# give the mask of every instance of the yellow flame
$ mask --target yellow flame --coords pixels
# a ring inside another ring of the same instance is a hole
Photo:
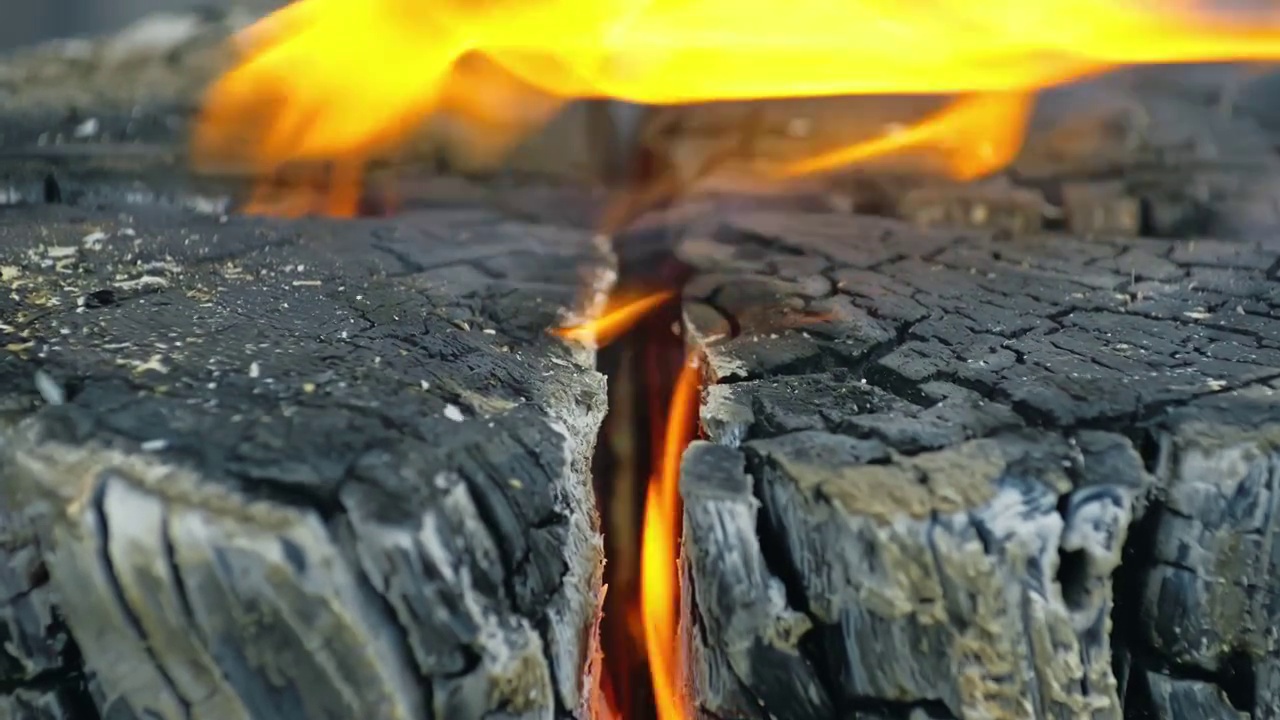
[[[448,113],[482,126],[470,141],[484,146],[480,155],[496,157],[547,119],[564,100],[599,97],[654,104],[869,94],[948,94],[969,96],[921,125],[792,166],[784,174],[820,171],[910,147],[957,149],[950,166],[959,178],[979,175],[1007,165],[1021,145],[1028,105],[1035,91],[1123,65],[1217,61],[1272,61],[1280,58],[1280,15],[1274,12],[1232,21],[1184,1],[1159,3],[1130,0],[915,0],[299,0],[256,24],[237,38],[244,57],[210,88],[194,137],[193,158],[200,167],[232,166],[266,176],[291,163],[334,162],[345,168],[321,209],[336,215],[351,214],[351,186],[365,161],[404,142],[428,117]]]

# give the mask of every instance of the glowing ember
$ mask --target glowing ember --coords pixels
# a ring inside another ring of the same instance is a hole
[[[674,291],[665,291],[644,295],[632,301],[619,304],[611,300],[611,304],[617,305],[599,319],[571,327],[557,329],[554,333],[564,338],[601,346],[607,345],[625,333],[656,308],[674,297]]]
[[[482,147],[477,153],[494,157],[544,121],[566,99],[601,96],[649,104],[868,94],[953,94],[970,96],[919,126],[790,168],[791,173],[821,170],[907,148],[961,148],[952,170],[964,178],[1006,165],[1021,145],[1029,96],[1041,89],[1124,65],[1216,61],[1270,61],[1280,58],[1280,18],[1275,13],[1231,21],[1185,2],[1137,4],[1132,0],[997,0],[993,3],[946,0],[906,3],[889,0],[657,0],[301,0],[250,27],[239,40],[246,56],[211,88],[195,134],[193,158],[199,166],[242,165],[264,177],[292,163],[335,162],[340,170],[321,209],[336,215],[350,214],[361,167],[372,157],[405,141],[426,118],[443,113],[478,126],[467,141]]]

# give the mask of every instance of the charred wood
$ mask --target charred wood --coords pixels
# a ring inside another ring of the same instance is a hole
[[[689,448],[683,465],[685,612],[689,681],[701,711],[715,718],[1276,718],[1277,592],[1276,433],[1279,426],[1280,330],[1275,311],[1275,241],[1157,240],[927,231],[897,222],[817,213],[732,213],[715,228],[687,236],[679,257],[702,272],[685,289],[690,347],[706,356],[706,382],[701,418],[706,438]]]
[[[602,377],[591,369],[592,356],[545,333],[562,319],[595,312],[611,277],[612,256],[581,231],[509,221],[483,211],[441,210],[380,221],[277,223],[201,216],[161,207],[103,210],[38,205],[6,210],[0,233],[0,261],[9,291],[0,302],[5,351],[0,356],[1,618],[6,640],[0,664],[0,710],[14,718],[138,717],[191,718],[449,717],[580,718],[588,633],[597,617],[601,551],[589,465],[604,406]]]

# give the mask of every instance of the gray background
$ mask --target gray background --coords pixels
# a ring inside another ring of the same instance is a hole
[[[233,0],[0,0],[0,52],[45,40],[65,37],[98,35],[118,29],[149,13],[159,11],[178,11],[231,5]]]

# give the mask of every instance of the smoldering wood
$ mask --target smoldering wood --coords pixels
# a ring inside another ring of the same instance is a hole
[[[718,224],[679,230],[678,254],[698,272],[684,292],[689,344],[705,356],[704,433],[683,458],[685,639],[690,643],[687,678],[701,717],[720,718],[1269,718],[1280,717],[1277,511],[1280,349],[1276,277],[1280,245],[1273,239],[1154,239],[924,230],[901,222],[821,213],[729,212]]]
[[[0,300],[4,348],[0,361],[2,508],[0,716],[20,718],[158,717],[170,718],[361,717],[579,717],[587,634],[596,619],[602,557],[588,464],[605,407],[603,378],[592,369],[592,354],[547,335],[547,328],[597,310],[611,273],[611,254],[582,231],[506,220],[488,211],[464,208],[403,215],[392,221],[274,222],[204,216],[165,207],[72,207],[44,205],[5,209],[0,232],[0,263],[9,292]]]

